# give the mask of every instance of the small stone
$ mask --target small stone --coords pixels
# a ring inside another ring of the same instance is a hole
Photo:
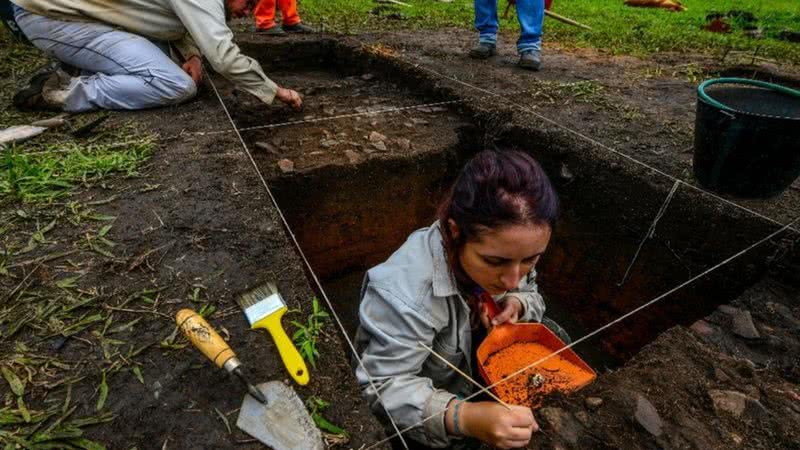
[[[591,410],[597,410],[603,403],[603,399],[598,397],[587,397],[585,400],[585,406]]]
[[[723,370],[722,369],[718,367],[714,369],[714,376],[717,381],[722,382],[727,382],[731,381],[731,379],[729,375]]]
[[[711,334],[715,331],[710,324],[704,320],[701,319],[692,324],[690,327],[693,331],[700,335],[706,336]]]
[[[159,381],[155,381],[152,386],[153,390],[153,394],[155,399],[158,400],[160,396],[160,394],[162,390],[162,386],[160,382]]]
[[[303,117],[303,119],[309,121],[307,120],[312,120],[316,117],[313,115],[307,115]]]
[[[657,411],[650,401],[640,394],[638,394],[636,401],[636,409],[634,417],[639,424],[652,435],[657,437],[661,435],[663,431],[663,423]]]
[[[384,135],[375,131],[372,131],[369,135],[368,140],[371,142],[383,142],[387,140],[387,137]]]
[[[332,139],[324,139],[320,142],[320,146],[324,147],[325,148],[329,148],[334,147],[339,144],[339,141]]]
[[[294,162],[288,159],[280,159],[282,160],[278,161],[278,166],[283,173],[289,173],[294,171]]]
[[[365,81],[369,81],[373,79],[374,77],[375,76],[371,73],[366,73],[362,75],[361,74],[361,79]]]
[[[563,180],[569,181],[573,179],[574,177],[573,173],[571,172],[567,166],[567,165],[562,163],[560,168],[559,175]]]
[[[737,314],[733,315],[732,330],[734,334],[747,339],[756,339],[761,337],[753,322],[752,317],[749,311],[744,311],[740,310]]]
[[[720,305],[716,308],[721,312],[732,316],[740,312],[741,311],[737,308],[729,305]]]
[[[404,138],[400,138],[396,140],[397,144],[401,150],[407,151],[411,148],[411,143],[409,139]]]
[[[363,157],[358,153],[352,150],[349,149],[344,152],[350,164],[356,164],[360,163],[363,159]]]
[[[574,414],[577,419],[587,428],[591,426],[591,420],[589,414],[585,411],[579,411]]]
[[[374,142],[371,144],[376,150],[381,151],[385,151],[388,149],[387,148],[384,142],[380,141],[376,141],[378,142]]]
[[[267,142],[262,142],[260,141],[255,143],[255,146],[260,149],[268,152],[275,155],[279,155],[281,153],[280,152],[276,146],[272,144]]]
[[[412,123],[416,125],[426,125],[430,123],[426,120],[417,118],[412,118]]]
[[[62,350],[65,345],[67,341],[67,338],[63,336],[58,336],[51,340],[50,347],[51,350],[57,352]]]
[[[745,410],[746,406],[747,398],[745,394],[739,392],[726,390],[709,390],[708,393],[718,414],[724,412],[732,415],[737,418],[741,416]]]
[[[410,128],[413,128],[414,124],[410,122],[405,122],[404,121],[403,126]]]
[[[539,414],[546,423],[565,441],[572,444],[576,444],[578,440],[578,434],[580,430],[580,425],[574,420],[572,415],[563,409],[554,407],[546,407],[538,410]]]

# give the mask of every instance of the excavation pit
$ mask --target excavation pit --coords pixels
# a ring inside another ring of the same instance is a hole
[[[326,41],[293,43],[285,48],[251,46],[247,51],[260,55],[262,63],[287,85],[304,87],[306,107],[297,114],[281,108],[265,112],[250,98],[228,94],[226,101],[304,252],[351,337],[357,327],[359,294],[365,270],[386,259],[413,230],[432,224],[437,204],[466,161],[482,148],[519,149],[530,153],[542,163],[559,191],[563,209],[551,244],[539,266],[539,285],[547,303],[547,315],[563,326],[575,340],[666,293],[662,301],[576,345],[575,350],[602,376],[603,368],[618,368],[661,333],[674,325],[688,325],[710,313],[716,306],[732,300],[760,277],[768,255],[759,248],[688,285],[673,289],[774,230],[774,226],[686,186],[679,186],[637,257],[637,251],[675,182],[613,154],[603,152],[533,124],[499,101],[488,107],[456,84],[449,84],[388,57],[349,43]],[[499,127],[496,118],[501,116],[505,123]]]

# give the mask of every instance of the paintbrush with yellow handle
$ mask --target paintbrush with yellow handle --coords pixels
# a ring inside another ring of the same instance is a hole
[[[241,363],[231,348],[204,318],[190,309],[181,309],[176,315],[176,322],[179,328],[195,347],[217,366],[238,377],[246,386],[249,393],[263,404],[267,404],[267,399],[246,377],[241,368]]]
[[[288,309],[283,299],[274,283],[267,283],[239,297],[239,303],[253,329],[265,328],[271,335],[277,347],[284,364],[289,373],[296,382],[301,385],[306,385],[309,380],[309,372],[302,357],[285,331],[281,323],[281,319]]]

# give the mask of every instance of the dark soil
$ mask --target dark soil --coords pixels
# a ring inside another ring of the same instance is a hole
[[[690,181],[694,82],[674,54],[650,61],[550,50],[546,56],[546,70],[536,74],[520,72],[503,56],[479,64],[465,57],[470,37],[456,32],[325,38],[301,37],[266,46],[264,37],[241,35],[244,50],[260,58],[278,83],[306,92],[306,108],[299,114],[281,106],[264,107],[216,80],[240,128],[300,120],[316,121],[247,131],[244,137],[317,271],[329,282],[356,274],[387,256],[412,229],[432,223],[435,203],[467,156],[483,147],[522,148],[539,158],[556,183],[564,206],[563,219],[541,271],[541,286],[549,301],[570,312],[574,337],[600,326],[766,236],[775,224],[682,186],[624,286],[616,286],[673,182],[522,111],[520,105],[597,139],[667,173]],[[288,379],[269,337],[250,330],[235,301],[237,293],[274,279],[291,309],[300,310],[287,319],[304,320],[315,292],[292,245],[213,93],[206,88],[195,102],[180,107],[115,116],[109,126],[132,117],[161,134],[163,142],[142,179],[122,180],[78,195],[81,201],[121,195],[97,210],[118,217],[109,237],[118,244],[112,261],[81,255],[72,261],[87,266],[79,287],[96,291],[110,310],[144,289],[160,289],[156,306],[129,303],[114,315],[122,322],[144,317],[123,339],[149,347],[139,355],[145,383],[126,370],[111,377],[107,407],[118,417],[110,424],[87,429],[89,436],[116,448],[260,448],[233,425],[245,389],[190,348],[159,346],[173,332],[175,311],[213,303],[218,310],[209,320],[227,335],[254,380]],[[787,253],[796,240],[793,236],[777,247],[765,246],[679,293],[648,313],[637,316],[576,349],[619,370],[601,373],[595,384],[571,397],[551,400],[537,415],[545,428],[530,447],[789,448],[798,444],[797,374],[798,288],[764,282],[733,305],[751,311],[764,339],[750,342],[730,335],[724,317],[710,338],[675,325],[688,325],[734,299],[764,276],[769,256],[782,281],[796,275],[797,254]],[[335,326],[328,322],[310,385],[296,388],[301,397],[319,396],[332,404],[325,416],[352,433],[348,448],[366,447],[382,438],[382,430],[361,399],[351,373],[349,355]],[[99,372],[91,369],[103,352],[76,336],[49,347],[65,359],[86,366],[87,377],[71,393],[86,414],[94,411]],[[735,390],[759,401],[766,413],[734,419],[714,409],[708,389]],[[736,201],[779,222],[793,219],[800,204],[798,184],[770,201]],[[631,411],[640,394],[652,403],[661,421],[658,437],[645,430]],[[383,108],[454,100],[458,103],[386,114],[319,120]],[[72,266],[56,261],[37,270],[36,284],[74,273]],[[354,327],[355,297],[338,300],[347,328]],[[587,412],[582,398],[591,395],[605,399],[597,412]],[[34,390],[33,404],[63,392]],[[279,160],[292,160],[294,171],[280,170]],[[512,55],[509,44],[502,45],[500,54]],[[724,70],[718,66],[698,65],[702,70]],[[230,434],[219,414],[232,421]],[[460,81],[435,76],[430,69]]]

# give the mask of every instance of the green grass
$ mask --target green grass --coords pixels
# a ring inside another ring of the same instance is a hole
[[[0,198],[5,196],[26,202],[49,201],[66,195],[78,186],[87,186],[112,173],[118,173],[128,176],[135,175],[140,164],[151,155],[154,143],[151,139],[145,138],[138,141],[127,142],[122,145],[113,143],[93,144],[88,145],[72,142],[46,145],[44,150],[35,150],[31,151],[30,147],[14,147],[0,154]]]
[[[800,65],[800,45],[776,39],[783,30],[800,31],[800,0],[684,0],[687,11],[677,13],[659,9],[626,7],[621,0],[554,0],[552,10],[592,27],[595,31],[586,31],[548,19],[545,20],[544,40],[574,46],[595,48],[615,54],[629,54],[641,56],[663,51],[721,53],[728,50],[743,51],[758,51],[758,55],[793,65]],[[328,29],[353,33],[361,31],[388,29],[439,29],[445,27],[459,27],[472,30],[473,4],[471,0],[456,0],[446,3],[429,0],[405,0],[411,7],[379,5],[370,0],[301,0],[300,13],[305,20],[324,25]],[[743,36],[741,24],[732,23],[734,32],[727,34],[712,33],[702,29],[710,12],[726,12],[731,10],[743,10],[755,15],[764,36],[761,40]],[[519,27],[514,16],[510,14],[509,19],[501,20],[501,30],[517,31]],[[406,20],[395,20],[384,17],[393,12],[402,14]],[[379,15],[370,13],[376,6],[384,11]],[[505,7],[505,1],[500,1],[499,9],[501,17]]]

